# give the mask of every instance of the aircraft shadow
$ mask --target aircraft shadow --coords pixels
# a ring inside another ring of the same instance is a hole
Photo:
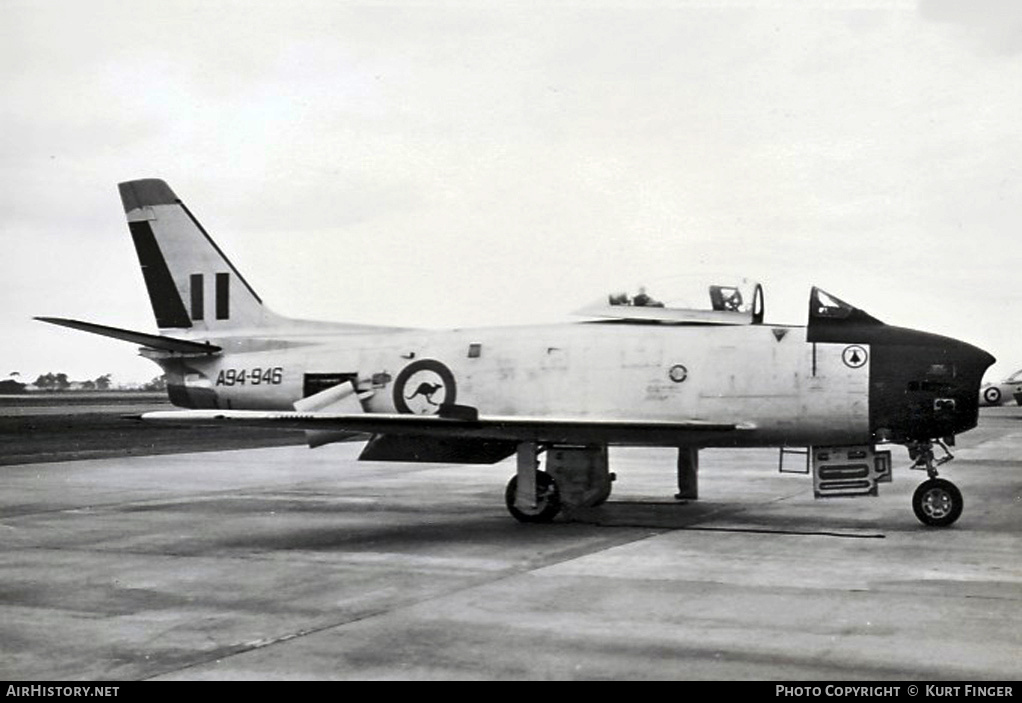
[[[857,538],[884,538],[872,525],[865,525],[843,516],[822,519],[814,515],[811,525],[807,527],[805,521],[795,521],[791,515],[764,511],[751,511],[746,506],[726,503],[672,501],[650,502],[610,502],[595,508],[581,508],[573,510],[564,518],[570,522],[608,527],[636,527],[656,529],[831,536]]]
[[[566,540],[577,544],[635,539],[635,529],[662,531],[679,530],[872,538],[882,538],[874,524],[859,522],[851,516],[813,516],[811,521],[741,503],[664,501],[657,502],[609,501],[602,506],[564,512],[549,524],[520,524],[502,511],[451,513],[435,513],[424,510],[373,510],[366,513],[363,519],[333,523],[328,511],[309,521],[269,522],[243,534],[234,534],[214,540],[217,548],[269,551],[289,551],[293,550],[375,552],[428,550],[435,545],[462,545],[476,549],[505,549],[521,542],[525,530],[529,544],[539,548],[561,544]],[[204,542],[193,546],[201,552],[212,546]]]

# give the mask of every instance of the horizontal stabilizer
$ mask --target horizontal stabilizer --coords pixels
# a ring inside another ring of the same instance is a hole
[[[33,319],[53,324],[133,343],[155,349],[186,354],[214,354],[221,351],[221,347],[205,342],[197,342],[112,327],[65,318],[41,317],[36,317]]]
[[[605,443],[629,445],[679,445],[697,443],[700,437],[754,429],[752,424],[714,423],[696,420],[675,422],[577,418],[552,418],[509,416],[480,416],[474,420],[428,415],[402,414],[224,410],[151,411],[140,417],[147,422],[189,425],[246,426],[325,431],[333,430],[407,436],[457,438],[481,440],[532,441],[546,443]]]

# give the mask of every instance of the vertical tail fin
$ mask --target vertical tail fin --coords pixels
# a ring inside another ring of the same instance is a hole
[[[183,203],[163,180],[144,179],[119,184],[120,193],[158,327],[162,329],[187,329],[207,331],[257,327],[269,323],[275,316],[263,305],[262,301]]]

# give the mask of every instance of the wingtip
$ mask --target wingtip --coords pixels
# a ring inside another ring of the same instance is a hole
[[[76,322],[75,321],[65,318],[46,316],[33,316],[32,319],[46,323],[63,326],[68,326],[68,323]]]

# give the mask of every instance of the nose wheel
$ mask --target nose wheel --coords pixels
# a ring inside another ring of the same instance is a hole
[[[912,502],[914,511],[919,520],[928,526],[942,527],[950,525],[958,519],[963,509],[963,498],[961,493],[955,485],[949,481],[937,478],[931,478],[920,485],[914,493]]]
[[[934,455],[932,442],[920,442],[908,445],[910,457],[915,461],[913,468],[926,470],[929,478],[916,489],[912,499],[913,509],[918,519],[928,526],[943,527],[953,524],[961,515],[964,503],[960,490],[950,481],[938,478],[937,467],[954,458],[943,441],[935,440],[945,454],[937,459]]]

